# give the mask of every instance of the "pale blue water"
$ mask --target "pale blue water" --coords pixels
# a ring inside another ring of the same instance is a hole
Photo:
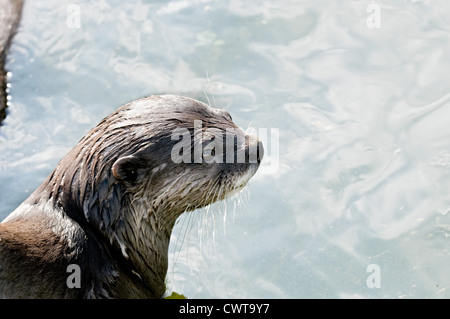
[[[0,219],[4,218],[28,196],[53,169],[58,161],[89,129],[122,104],[150,94],[169,93],[191,96],[228,109],[239,126],[268,130],[279,129],[279,166],[258,172],[240,197],[182,217],[173,232],[167,289],[192,298],[449,298],[450,294],[450,238],[450,21],[450,3],[443,1],[200,1],[73,1],[26,1],[21,29],[14,41],[8,63],[11,74],[11,105],[7,119],[0,130]],[[372,28],[374,22],[371,2],[379,6],[380,28]],[[273,143],[266,143],[266,160],[275,158]],[[368,265],[377,265],[379,271],[367,272]],[[75,12],[79,8],[79,28]]]

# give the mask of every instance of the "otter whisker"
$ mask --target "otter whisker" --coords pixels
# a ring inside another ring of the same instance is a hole
[[[202,208],[204,212],[205,213],[201,214],[201,219],[199,225],[200,248],[201,246],[201,242],[204,236],[203,234],[203,230],[206,229],[206,237],[209,232],[210,227],[209,227],[208,223],[209,217],[211,214],[209,213],[211,209],[211,203],[217,199],[216,195],[218,188],[219,190],[220,177],[218,176],[211,184],[209,187],[209,191],[205,197],[206,198],[210,198],[210,202]],[[213,221],[214,223],[214,214],[212,214]],[[213,229],[213,231],[215,227],[214,225]]]
[[[176,239],[175,248],[174,247],[175,253],[174,264],[176,263],[181,252],[181,249],[185,243],[186,241],[188,246],[189,246],[189,241],[191,232],[189,231],[191,230],[193,226],[192,219],[194,214],[187,214],[189,215],[184,218],[183,217],[183,222],[181,226],[181,230]]]
[[[252,129],[253,129],[252,126],[254,120],[252,119],[248,125],[246,130],[245,131],[247,134],[249,130]]]
[[[212,107],[211,104],[210,100],[209,99],[208,95],[203,87],[202,90],[205,96],[209,106]]]
[[[208,84],[209,84],[211,90],[211,94],[214,102],[214,108],[216,108],[217,107],[214,95],[214,90],[210,80],[207,68],[205,68],[206,75]],[[213,107],[210,102],[208,97],[207,96],[208,102],[210,107]]]

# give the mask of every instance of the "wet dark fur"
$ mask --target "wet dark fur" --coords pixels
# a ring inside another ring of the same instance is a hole
[[[258,163],[185,163],[175,164],[171,159],[171,151],[177,140],[171,140],[173,129],[185,127],[193,134],[193,120],[202,120],[205,129],[214,127],[222,131],[231,127],[236,127],[228,113],[188,98],[167,95],[150,97],[127,104],[106,118],[86,135],[60,162],[52,173],[28,199],[0,224],[0,297],[23,298],[161,298],[165,291],[164,283],[168,264],[167,253],[171,231],[176,219],[184,212],[193,210],[224,198],[231,192],[243,186],[238,183],[240,177],[253,175],[258,167],[263,153],[259,154]],[[67,267],[70,263],[81,267],[81,288],[69,288],[66,283],[68,276]],[[248,146],[253,143],[261,143],[255,138],[247,136],[245,147],[248,155]]]
[[[0,0],[0,125],[5,116],[6,116],[7,98],[6,86],[7,82],[5,66],[7,52],[10,43],[17,29],[20,19],[22,10],[23,2],[22,0]]]

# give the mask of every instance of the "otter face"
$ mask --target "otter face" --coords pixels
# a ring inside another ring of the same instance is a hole
[[[170,219],[174,221],[181,213],[199,208],[225,198],[242,189],[257,170],[263,157],[263,145],[256,137],[246,134],[234,124],[231,117],[226,111],[214,109],[203,103],[183,97],[167,95],[165,96],[155,96],[133,102],[118,110],[115,116],[121,119],[120,124],[110,123],[110,129],[116,130],[120,127],[127,129],[126,134],[131,139],[126,143],[128,147],[114,163],[111,168],[112,175],[121,183],[128,193],[133,195],[135,202],[145,199],[148,210],[171,215]]]

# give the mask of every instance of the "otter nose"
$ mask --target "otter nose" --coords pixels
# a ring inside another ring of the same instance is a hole
[[[263,143],[259,140],[258,139],[257,150],[257,158],[258,162],[261,162],[264,156],[264,150]]]
[[[247,161],[250,163],[259,163],[262,161],[264,154],[264,149],[263,144],[259,139],[255,138],[250,138],[250,141],[248,146]]]

